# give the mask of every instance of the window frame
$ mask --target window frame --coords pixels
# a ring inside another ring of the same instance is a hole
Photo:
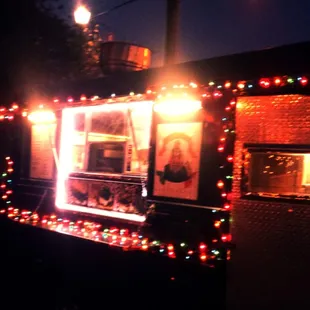
[[[306,154],[310,154],[310,144],[270,144],[248,143],[244,143],[242,150],[242,165],[241,169],[240,192],[241,193],[240,198],[243,199],[253,200],[272,201],[282,203],[306,204],[310,204],[310,198],[303,198],[302,195],[294,197],[294,195],[279,195],[270,193],[270,195],[260,195],[257,193],[251,193],[246,190],[246,184],[245,162],[246,162],[245,155],[247,153],[257,153],[278,152],[283,153]]]

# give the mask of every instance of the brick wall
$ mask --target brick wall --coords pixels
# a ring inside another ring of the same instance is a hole
[[[242,199],[240,189],[243,144],[248,143],[271,144],[309,144],[310,151],[310,97],[298,95],[278,95],[276,96],[244,97],[238,98],[236,117],[236,135],[234,166],[232,229],[233,240],[236,245],[229,268],[228,289],[228,299],[231,309],[256,309],[267,305],[279,310],[281,304],[294,307],[301,302],[308,305],[310,301],[305,299],[308,292],[310,277],[310,205],[287,203],[281,203],[275,200],[265,201],[254,201]]]

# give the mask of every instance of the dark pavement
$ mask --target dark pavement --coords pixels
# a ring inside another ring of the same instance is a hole
[[[225,272],[221,270],[212,270],[165,257],[159,257],[150,253],[140,252],[125,252],[118,248],[73,237],[14,222],[1,215],[0,222],[1,301],[0,310],[13,309],[90,309],[119,308],[125,306],[129,308],[147,308],[152,307],[185,309],[199,306],[207,309],[212,305],[216,305],[216,309],[222,309],[225,301]]]

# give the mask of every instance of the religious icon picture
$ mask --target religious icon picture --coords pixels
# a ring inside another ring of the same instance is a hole
[[[202,135],[202,123],[180,123],[176,124],[159,124],[157,127],[156,153],[154,183],[154,196],[158,196],[176,198],[190,200],[197,200],[198,192],[200,156]]]

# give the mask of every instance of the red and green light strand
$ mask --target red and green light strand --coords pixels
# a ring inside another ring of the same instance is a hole
[[[12,204],[11,198],[13,193],[12,186],[12,181],[13,165],[14,163],[9,156],[5,158],[6,167],[1,176],[1,184],[0,182],[1,194],[2,199],[6,204],[8,209],[9,208],[10,208]],[[5,213],[5,209],[1,210],[0,211],[1,213]]]
[[[223,154],[222,159],[223,157],[223,163],[219,166],[220,171],[228,167],[226,170],[232,173],[233,169],[233,154],[226,155],[226,148],[229,148],[231,146],[228,144],[232,143],[231,135],[235,135],[234,120],[234,112],[236,105],[236,100],[232,99],[229,103],[229,105],[225,107],[225,111],[228,112],[226,116],[222,118],[222,127],[223,131],[219,141],[218,149],[217,149],[220,154]],[[223,200],[223,209],[227,211],[231,210],[231,184],[233,179],[233,175],[226,175],[221,179],[217,181],[217,186],[221,192],[221,196]],[[231,237],[229,236],[227,241],[231,241]]]
[[[2,175],[1,187],[2,193],[2,200],[6,203],[7,207],[0,210],[0,214],[6,214],[8,218],[20,223],[53,231],[110,245],[122,248],[124,250],[140,250],[164,255],[173,258],[183,259],[187,261],[197,262],[212,266],[214,262],[229,258],[230,253],[229,250],[223,252],[223,243],[228,242],[226,235],[219,235],[219,239],[213,239],[211,244],[207,244],[203,242],[198,243],[196,246],[192,247],[185,242],[177,244],[173,243],[164,243],[157,240],[150,240],[142,235],[138,232],[130,232],[129,230],[116,227],[107,228],[103,228],[102,224],[87,220],[79,220],[75,221],[57,216],[56,214],[46,215],[39,215],[38,213],[13,207],[11,200],[13,192],[12,185],[13,162],[10,157],[6,157],[6,168]],[[215,221],[214,226],[219,229],[223,221]]]
[[[306,75],[296,76],[292,76],[284,75],[286,76],[265,77],[258,80],[234,80],[236,81],[228,80],[211,80],[205,85],[200,85],[193,83],[168,86],[164,86],[158,89],[158,87],[148,88],[145,93],[147,95],[152,95],[157,94],[158,90],[163,92],[169,88],[176,89],[189,89],[193,90],[198,89],[202,97],[207,98],[218,98],[223,95],[222,91],[228,90],[232,91],[236,95],[242,93],[243,91],[260,88],[263,89],[269,89],[273,88],[275,89],[287,86],[305,87],[309,86],[309,79]],[[78,102],[84,102],[88,101],[92,102],[101,99],[100,97],[96,95],[88,97],[82,94],[79,98],[74,98],[70,96],[65,100],[69,103]],[[133,98],[143,96],[140,94],[136,94],[130,91],[129,96]],[[57,103],[63,102],[58,98],[54,98],[52,102]],[[116,98],[115,93],[111,94],[111,98]]]
[[[223,255],[223,251],[215,246],[211,246],[202,242],[197,244],[196,248],[190,246],[184,242],[179,244],[171,243],[167,244],[156,240],[150,240],[137,232],[131,232],[127,229],[122,229],[115,227],[107,228],[103,228],[101,224],[86,220],[82,220],[72,221],[68,219],[59,217],[55,214],[47,215],[40,217],[38,213],[25,210],[20,210],[11,206],[7,210],[3,209],[0,213],[6,213],[9,218],[19,223],[26,224],[69,235],[113,246],[119,247],[126,251],[133,250],[139,250],[152,252],[167,256],[171,258],[183,258],[184,260],[204,263],[210,266],[216,261],[226,259]],[[212,240],[214,245],[220,244],[220,240]],[[222,236],[222,242],[228,242],[225,236]]]
[[[228,81],[211,81],[208,83],[208,87],[219,90],[226,89],[230,89],[234,92],[236,92],[259,87],[260,88],[278,88],[288,86],[295,86],[304,87],[308,86],[309,80],[307,76],[295,76],[297,77],[289,76],[276,76],[274,77],[265,77],[258,80],[250,80]]]
[[[28,114],[26,109],[20,109],[20,107],[15,103],[14,103],[8,108],[4,107],[0,107],[0,121],[13,121],[16,115],[21,115],[22,117],[26,117]]]

